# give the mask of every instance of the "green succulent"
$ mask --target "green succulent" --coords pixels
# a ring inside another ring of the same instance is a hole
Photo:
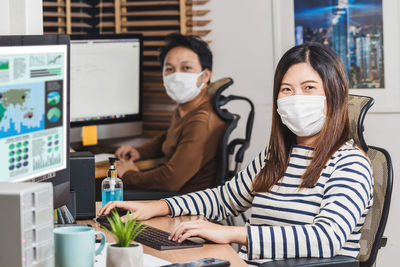
[[[131,243],[147,226],[143,225],[143,221],[138,221],[137,219],[129,215],[134,215],[128,211],[126,215],[125,223],[122,222],[118,212],[114,209],[112,212],[112,216],[107,218],[111,228],[110,230],[103,226],[100,226],[104,229],[115,236],[117,240],[117,244],[121,247],[129,247]]]

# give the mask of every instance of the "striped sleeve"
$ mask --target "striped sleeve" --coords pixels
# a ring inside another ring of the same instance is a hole
[[[245,169],[238,173],[230,180],[223,185],[217,187],[212,189],[209,189],[171,198],[164,199],[170,207],[172,216],[191,215],[198,215],[200,214],[211,220],[222,220],[229,216],[236,216],[241,212],[243,212],[251,207],[253,198],[253,194],[251,193],[253,180],[263,166],[266,155],[266,150],[258,155]]]
[[[280,259],[306,257],[315,257],[319,258],[332,257],[338,254],[342,251],[344,245],[351,235],[356,235],[364,222],[365,216],[372,204],[373,198],[373,183],[371,166],[369,160],[360,153],[344,156],[337,162],[334,169],[324,187],[323,197],[319,212],[314,218],[313,223],[300,225],[265,226],[247,225],[248,239],[248,259],[253,260],[265,258],[274,259]],[[357,248],[359,251],[359,244]]]

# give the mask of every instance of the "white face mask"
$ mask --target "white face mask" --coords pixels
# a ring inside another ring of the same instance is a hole
[[[176,72],[167,76],[163,76],[163,80],[166,91],[169,97],[175,101],[180,104],[188,102],[192,100],[197,96],[198,96],[202,89],[204,85],[204,83],[201,84],[200,87],[197,87],[198,78],[205,72],[203,71],[199,73],[190,73]]]
[[[279,114],[283,123],[297,136],[311,136],[316,134],[321,131],[325,121],[324,109],[326,96],[306,95],[295,95],[278,99],[277,102],[278,107],[277,111]]]

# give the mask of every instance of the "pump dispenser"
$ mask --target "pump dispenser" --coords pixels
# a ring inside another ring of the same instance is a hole
[[[121,179],[117,177],[117,171],[115,168],[114,164],[117,159],[119,158],[109,157],[110,167],[108,171],[108,177],[103,180],[101,185],[102,189],[102,207],[106,204],[111,201],[122,201],[123,199],[123,183]]]

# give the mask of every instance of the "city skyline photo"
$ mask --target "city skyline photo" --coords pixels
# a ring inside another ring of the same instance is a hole
[[[341,59],[348,75],[350,83],[350,88],[356,89],[359,88],[384,88],[385,84],[384,79],[383,23],[382,20],[382,0],[294,0],[295,20],[295,41],[296,45],[308,42],[318,42],[327,45],[332,48],[337,52]]]

